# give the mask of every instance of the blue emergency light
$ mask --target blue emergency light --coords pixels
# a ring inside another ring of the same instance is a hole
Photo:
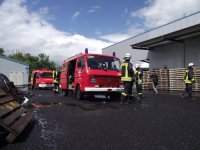
[[[88,48],[85,48],[85,53],[88,54]]]

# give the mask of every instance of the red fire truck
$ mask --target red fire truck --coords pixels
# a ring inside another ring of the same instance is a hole
[[[35,70],[32,72],[31,79],[31,87],[32,89],[37,88],[41,89],[42,88],[53,88],[53,71],[45,69],[40,69],[42,70]]]
[[[119,70],[120,68],[120,61],[118,57],[99,54],[89,54],[86,49],[86,53],[76,55],[64,61],[61,71],[60,82],[60,86],[63,92],[67,95],[69,91],[70,91],[74,92],[77,99],[82,99],[84,95],[88,95],[92,96],[96,94],[101,95],[101,94],[111,98],[112,99],[119,99],[123,88],[120,80],[120,76],[121,74]]]

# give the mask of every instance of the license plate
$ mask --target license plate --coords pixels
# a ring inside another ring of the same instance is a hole
[[[52,87],[52,84],[47,84],[47,87]]]

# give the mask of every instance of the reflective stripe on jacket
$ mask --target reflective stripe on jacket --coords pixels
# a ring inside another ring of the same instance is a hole
[[[128,67],[129,63],[127,62],[125,62],[121,64],[121,75],[122,73],[121,77],[121,81],[133,81],[133,78],[131,73],[129,72]]]
[[[195,81],[193,74],[193,71],[192,73],[192,77],[189,77],[189,70],[186,70],[185,73],[184,81],[186,85],[186,83],[190,84]]]
[[[143,82],[143,77],[141,76],[143,76],[141,71],[139,70],[140,71],[136,70],[136,81],[138,84],[142,84]]]
[[[58,71],[53,71],[53,75],[54,83],[59,83],[59,75]]]

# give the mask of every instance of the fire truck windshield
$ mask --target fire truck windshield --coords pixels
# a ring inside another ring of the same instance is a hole
[[[88,68],[91,69],[107,70],[119,70],[120,68],[120,63],[119,59],[117,59],[112,57],[100,56],[95,56],[89,55],[88,57],[87,55]]]
[[[41,74],[40,72],[40,77],[45,78],[52,78],[53,76],[51,72],[42,72]]]

